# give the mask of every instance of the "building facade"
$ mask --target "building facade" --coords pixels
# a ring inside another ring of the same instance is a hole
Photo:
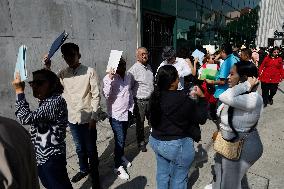
[[[225,42],[229,42],[233,45],[238,46],[244,44],[248,46],[254,45],[257,33],[260,4],[260,0],[176,0],[141,0],[141,10],[142,20],[141,24],[142,44],[151,50],[151,64],[155,69],[161,61],[160,55],[164,45],[173,45],[178,50],[183,47],[194,49],[199,45],[219,45]]]

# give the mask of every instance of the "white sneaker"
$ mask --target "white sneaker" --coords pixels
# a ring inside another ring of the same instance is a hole
[[[124,166],[120,166],[118,169],[114,169],[114,171],[118,176],[120,179],[127,180],[129,179],[129,175],[128,174],[123,167]]]
[[[123,162],[122,164],[124,164],[122,165],[128,168],[132,166],[132,163],[127,160],[125,156],[122,156],[121,159]]]
[[[206,185],[204,189],[212,189],[213,185],[211,184],[207,185]]]

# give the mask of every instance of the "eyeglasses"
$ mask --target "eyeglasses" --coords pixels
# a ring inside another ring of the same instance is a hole
[[[40,86],[44,84],[47,80],[35,80],[27,82],[31,85],[29,86],[37,85],[35,86]]]

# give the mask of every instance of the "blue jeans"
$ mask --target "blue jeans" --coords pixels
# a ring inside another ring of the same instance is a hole
[[[114,154],[115,168],[117,168],[121,166],[122,165],[122,161],[121,158],[124,154],[124,150],[126,137],[127,133],[128,125],[128,121],[119,121],[113,118],[110,118],[109,120],[114,134],[115,144]]]
[[[93,184],[93,185],[98,186],[100,185],[98,168],[99,164],[97,147],[96,143],[97,137],[97,132],[96,128],[90,129],[88,123],[84,124],[75,124],[69,123],[69,125],[72,135],[76,148],[76,152],[78,156],[79,162],[80,171],[83,172],[89,172],[91,176]]]
[[[157,189],[187,189],[188,177],[188,172],[191,165],[194,159],[195,154],[194,145],[193,139],[188,137],[176,140],[165,141],[161,141],[154,138],[150,135],[149,142],[152,148],[156,155],[157,165],[157,172],[156,177],[157,185]]]
[[[67,165],[66,160],[66,156],[61,154],[59,155],[55,155],[51,157],[50,158],[47,162],[41,165],[38,165],[38,174],[42,184],[45,188],[52,189],[72,189],[72,186],[68,177],[66,166]]]

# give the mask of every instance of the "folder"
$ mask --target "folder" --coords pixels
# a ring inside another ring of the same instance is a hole
[[[199,63],[202,65],[202,62],[205,54],[197,49],[192,53],[192,55],[194,58],[198,58]]]
[[[50,59],[60,47],[64,42],[67,38],[69,34],[68,33],[64,31],[64,32],[59,35],[55,40],[51,46],[51,47],[48,54],[48,59]]]
[[[21,81],[26,81],[24,80],[28,79],[27,72],[26,64],[26,60],[27,56],[26,55],[27,47],[25,45],[21,45],[19,48],[19,51],[17,57],[17,61],[15,66],[14,79],[16,75],[16,72],[19,72],[20,73]]]

